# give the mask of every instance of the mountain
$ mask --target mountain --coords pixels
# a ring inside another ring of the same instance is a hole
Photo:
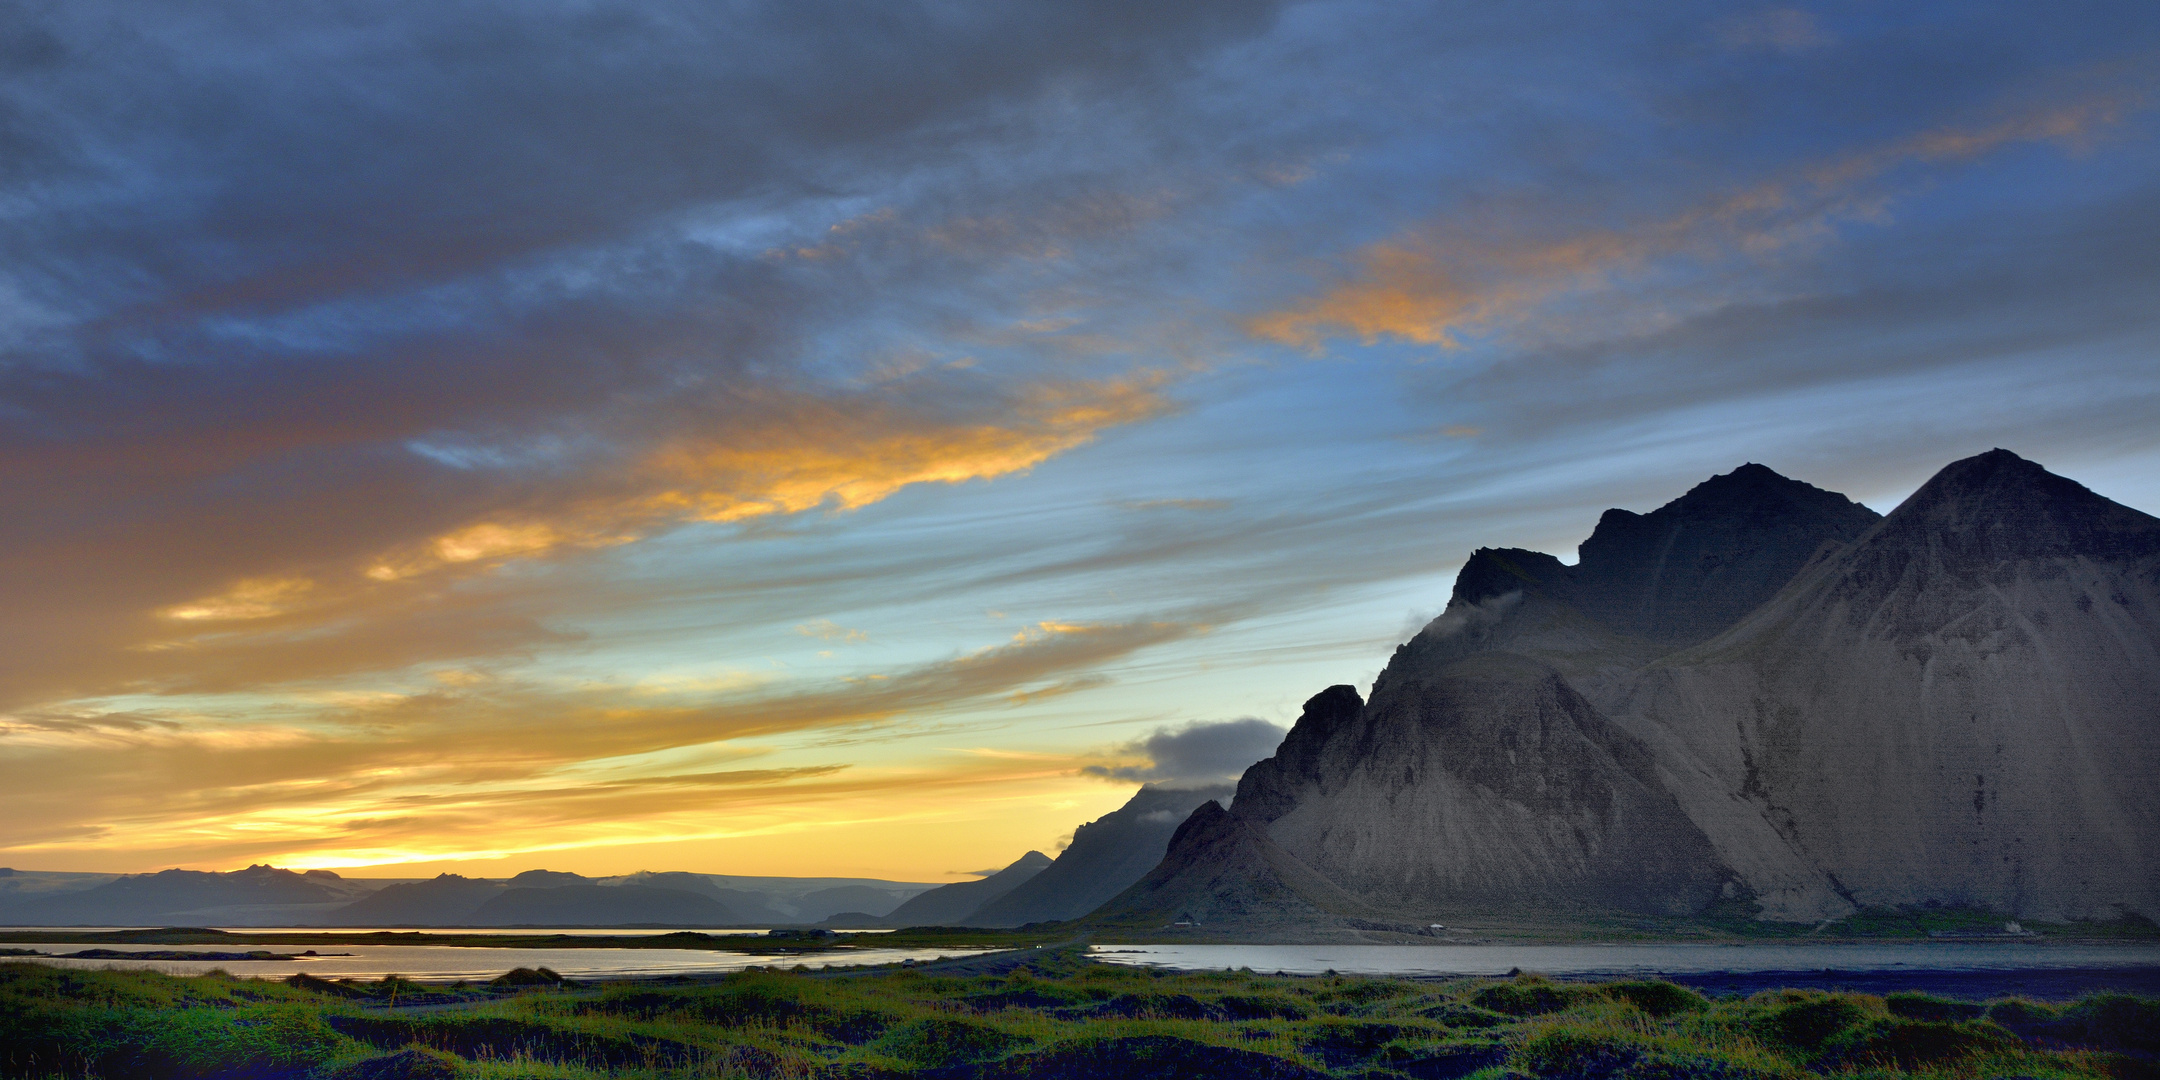
[[[848,913],[883,918],[916,893],[858,885],[845,885],[812,891],[797,899],[798,918],[804,921],[823,921],[836,914]]]
[[[579,893],[542,902],[520,897],[486,917],[525,922],[555,910],[579,924],[654,922],[755,927],[812,923],[852,907],[882,913],[937,885],[858,878],[737,877],[680,872],[641,872],[599,880],[561,871],[528,870],[507,881],[444,875],[428,880],[346,879],[328,871],[295,872],[260,866],[227,873],[171,871],[146,876],[10,870],[0,874],[0,922],[29,925],[474,926],[483,905],[510,890],[587,886],[611,890],[603,894]],[[612,891],[625,886],[685,893],[718,904],[723,911],[670,898]]]
[[[1203,805],[1172,842],[1162,864],[1097,913],[1104,920],[1190,919],[1337,927],[1493,912],[1697,914],[1718,905],[1772,919],[1819,920],[1865,907],[1937,903],[2047,919],[2160,915],[2160,741],[2160,523],[2002,450],[1949,465],[1887,517],[1754,464],[1711,479],[1653,513],[1607,512],[1570,567],[1541,552],[1481,548],[1464,564],[1447,610],[1395,653],[1364,701],[1348,686],[1315,695],[1275,756],[1247,770],[1229,810]]]
[[[1226,810],[1212,799],[1198,807],[1175,831],[1164,860],[1137,882],[1094,911],[1091,920],[1114,924],[1232,926],[1250,931],[1293,930],[1317,924],[1359,925],[1387,913],[1340,888],[1273,841],[1262,822]]]
[[[998,872],[980,880],[944,885],[913,897],[888,914],[883,922],[895,926],[964,925],[970,916],[987,904],[1007,894],[1051,865],[1052,860],[1038,851],[1029,851],[1022,857]]]
[[[474,926],[567,926],[652,925],[712,927],[737,927],[747,922],[744,916],[713,898],[684,890],[635,885],[605,886],[589,880],[541,887],[518,887],[514,884],[480,905],[470,917]]]
[[[733,912],[743,925],[752,927],[805,920],[776,909],[771,896],[761,892],[722,888],[708,875],[677,871],[669,872],[641,871],[624,877],[605,881],[609,885],[634,885],[686,891],[715,900]]]
[[[1136,882],[1160,862],[1180,824],[1203,802],[1229,801],[1235,789],[1228,786],[1181,789],[1144,785],[1123,807],[1077,829],[1070,845],[1048,866],[1001,897],[988,902],[967,917],[967,926],[1012,927],[1033,922],[1067,920],[1083,916]]]
[[[1697,774],[1753,812],[1747,832],[1709,830],[1722,849],[1751,849],[1753,891],[1803,916],[1826,909],[1939,902],[2048,919],[2160,916],[2160,742],[2160,520],[2118,505],[2005,450],[1949,465],[1855,544],[1801,574],[1783,593],[1701,648],[1649,671],[1614,706],[1625,721],[1662,739],[1671,767]]]
[[[503,883],[444,873],[433,879],[389,885],[335,912],[331,921],[359,927],[386,926],[472,926],[474,913],[486,902],[505,891]]]
[[[124,875],[88,889],[31,896],[0,909],[0,919],[26,925],[271,925],[312,920],[321,913],[341,907],[367,890],[324,869],[302,873],[258,865],[231,872],[168,870],[152,874]]]
[[[811,924],[850,910],[848,904],[863,903],[872,911],[889,911],[905,900],[941,886],[933,883],[905,882],[865,878],[802,878],[701,875],[730,896],[755,896],[773,914],[771,921],[776,924]]]
[[[604,883],[569,872],[529,870],[503,882],[466,878],[446,873],[428,881],[391,885],[337,912],[337,919],[353,926],[587,926],[649,924],[713,927],[755,925],[767,920],[753,919],[725,901],[728,894],[699,875],[680,873],[642,873]]]

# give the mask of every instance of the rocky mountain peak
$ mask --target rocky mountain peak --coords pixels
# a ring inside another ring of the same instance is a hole
[[[1550,554],[1515,548],[1479,548],[1474,551],[1458,573],[1451,597],[1451,609],[1455,604],[1474,605],[1530,587],[1568,583],[1571,579],[1571,569]],[[1628,513],[1612,509],[1607,515]]]
[[[1997,449],[1947,465],[1891,514],[1871,539],[1871,545],[1923,546],[1938,553],[1957,569],[1980,572],[2004,562],[2052,558],[2137,558],[2160,554],[2160,520],[2112,501],[2007,450]]]
[[[1593,534],[1579,548],[1578,571],[1591,577],[1609,578],[1638,573],[1679,548],[1693,554],[1736,556],[1796,530],[1826,530],[1850,540],[1881,516],[1839,494],[1782,476],[1761,464],[1751,463],[1701,482],[1680,497],[1648,513],[1639,515],[1622,509],[1606,510]]]
[[[1549,554],[1517,549],[1478,549],[1459,573],[1449,611],[1467,615],[1468,608],[1519,590],[1545,595],[1613,631],[1674,649],[1706,640],[1772,596],[1828,545],[1834,550],[1852,542],[1881,519],[1875,512],[1840,495],[1781,475],[1763,465],[1751,463],[1701,482],[1677,499],[1642,515],[1621,508],[1605,511],[1591,536],[1580,545],[1578,563],[1571,568]]]
[[[1262,821],[1271,820],[1288,806],[1294,784],[1315,771],[1332,735],[1355,724],[1365,703],[1352,685],[1334,685],[1306,700],[1301,715],[1272,757],[1250,767],[1240,780],[1234,802],[1240,814]]]

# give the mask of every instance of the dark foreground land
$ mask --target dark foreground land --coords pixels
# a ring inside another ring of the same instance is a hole
[[[1270,976],[1244,972],[1170,973],[1092,963],[1070,949],[1041,949],[953,966],[834,974],[757,970],[715,979],[572,986],[535,971],[480,986],[425,986],[402,980],[338,984],[298,975],[284,984],[216,975],[193,978],[0,962],[0,1074],[7,1077],[294,1078],[348,1080],[415,1078],[750,1077],[1320,1080],[1540,1077],[1606,1078],[2003,1077],[2160,1078],[2160,1001],[2113,991],[2053,1002],[2014,997],[1981,1002],[1906,990],[1885,994],[1786,988],[1723,996],[1655,980],[1559,984],[1535,976],[1440,983],[1337,976]]]

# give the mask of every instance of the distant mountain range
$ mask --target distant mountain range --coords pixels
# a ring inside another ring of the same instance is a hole
[[[813,924],[843,910],[867,911],[876,918],[938,885],[866,879],[743,878],[675,872],[592,879],[566,872],[531,870],[507,880],[474,879],[447,874],[424,880],[347,879],[324,869],[299,873],[263,865],[232,872],[169,871],[138,875],[62,875],[7,871],[0,875],[0,923],[22,925],[421,926],[669,926],[732,928]]]
[[[1873,908],[1942,904],[2046,920],[2160,915],[2160,519],[2119,505],[2004,450],[1952,463],[1887,516],[1754,464],[1713,478],[1651,514],[1608,511],[1571,566],[1538,551],[1479,549],[1460,572],[1448,609],[1394,654],[1366,700],[1345,685],[1315,695],[1273,757],[1247,770],[1230,805],[1202,804],[1178,830],[1162,863],[1095,913],[1104,922],[1247,928],[1409,929],[1476,913],[1739,915],[1808,922]]]
[[[371,927],[665,926],[735,928],[818,924],[838,928],[958,925],[997,927],[1075,919],[1137,881],[1160,861],[1176,828],[1197,804],[1231,796],[1230,787],[1174,789],[1145,785],[1122,808],[1077,829],[1072,843],[1054,860],[1033,850],[993,875],[940,886],[866,879],[753,878],[673,872],[595,879],[560,871],[530,870],[503,881],[444,874],[427,880],[355,881],[321,869],[302,873],[262,866],[224,873],[171,870],[147,875],[21,875],[0,869],[0,922],[28,925],[305,925]]]

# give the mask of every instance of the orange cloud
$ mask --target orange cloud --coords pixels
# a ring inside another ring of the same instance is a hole
[[[608,495],[579,498],[527,516],[480,520],[381,556],[364,569],[366,577],[387,583],[449,567],[540,556],[559,550],[614,546],[689,521],[729,523],[823,509],[846,511],[874,504],[911,485],[991,479],[1018,473],[1094,439],[1101,431],[1167,413],[1159,376],[1142,375],[1104,381],[1045,383],[1024,388],[988,417],[961,420],[874,396],[834,397],[768,394],[747,402],[721,433],[688,435],[659,446],[621,476],[607,479]]]
[[[1835,222],[1879,216],[1888,196],[1861,187],[1900,166],[1970,160],[2009,145],[2039,142],[2076,144],[2117,123],[2139,99],[2119,92],[2021,114],[1986,126],[1936,129],[1802,168],[1789,175],[1721,196],[1681,214],[1625,229],[1591,229],[1555,240],[1508,242],[1452,234],[1445,223],[1420,227],[1404,237],[1370,246],[1356,256],[1357,272],[1314,298],[1246,320],[1244,329],[1255,337],[1315,352],[1331,337],[1352,337],[1370,345],[1385,337],[1443,348],[1459,347],[1464,334],[1487,332],[1525,320],[1559,296],[1591,290],[1675,255],[1720,258],[1740,251],[1758,255],[1825,234]]]
[[[217,622],[254,620],[285,614],[302,601],[314,588],[314,582],[305,578],[253,578],[239,581],[222,593],[162,609],[159,613],[164,618],[186,622]]]

